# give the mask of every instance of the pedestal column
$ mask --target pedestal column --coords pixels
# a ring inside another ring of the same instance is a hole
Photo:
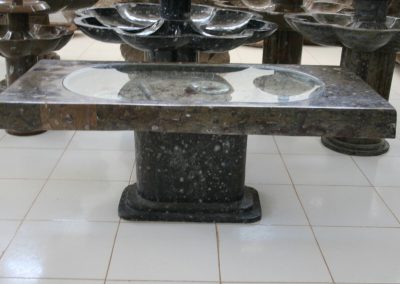
[[[28,56],[21,56],[9,58],[6,58],[6,67],[7,77],[6,79],[8,87],[24,74],[38,62],[38,57],[33,55]],[[12,39],[20,40],[24,39],[24,35],[30,31],[29,14],[8,14],[7,17],[8,30],[11,35]],[[46,131],[34,129],[24,130],[14,129],[10,129],[6,131],[11,135],[20,136],[28,136],[37,135],[45,132]],[[21,1],[18,1],[19,5],[23,5]]]
[[[135,139],[137,183],[126,188],[122,196],[119,207],[119,214],[121,218],[132,220],[159,221],[223,222],[244,223],[254,222],[261,219],[261,208],[257,191],[251,188],[245,187],[245,174],[247,143],[247,136],[235,135],[217,135],[141,132],[135,132]],[[185,48],[171,50],[157,50],[145,53],[149,62],[196,62],[198,53],[194,50]],[[171,19],[173,25],[180,24],[175,21],[179,18],[185,18],[189,15],[187,11],[187,3],[180,2],[176,6],[172,5],[175,1],[162,1],[162,13],[167,19]],[[170,10],[175,8],[180,10],[175,13]]]
[[[303,12],[303,0],[273,0],[275,7],[275,13],[282,13],[282,17],[279,29],[270,37],[264,41],[263,56],[263,64],[294,64],[299,65],[301,63],[303,44],[304,39],[301,34],[292,30],[286,23],[283,18],[284,13],[292,13]]]
[[[396,53],[394,52],[381,51],[371,52],[361,52],[344,47],[342,53],[341,66],[353,72],[359,76],[383,97],[388,101],[391,88],[393,74],[395,67],[395,61]],[[350,155],[365,156],[376,156],[388,152],[390,145],[386,140],[378,138],[374,139],[350,138],[341,138],[323,137],[322,142],[325,146],[337,152],[338,152]]]

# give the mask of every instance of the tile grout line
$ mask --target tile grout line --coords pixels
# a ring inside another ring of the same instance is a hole
[[[39,192],[36,196],[31,204],[31,205],[23,218],[23,221],[26,221],[26,218],[30,212],[34,205],[37,200],[44,189],[45,187],[48,183],[52,175],[66,152],[68,148],[68,147],[75,136],[76,132],[76,130],[73,135],[71,137],[69,141],[65,147],[62,153],[47,177],[45,182],[43,186]]]
[[[96,43],[94,40],[91,44],[90,43],[86,49],[85,49],[78,55],[76,60],[85,60],[81,58],[86,52],[87,51],[92,48],[92,46],[96,44]]]
[[[121,218],[118,224],[114,238],[112,247],[111,251],[107,268],[105,278],[103,283],[106,284],[110,269],[113,256],[116,243],[120,227],[121,223]]]
[[[379,192],[376,187],[370,180],[368,177],[361,168],[356,161],[353,156],[350,156],[351,159],[358,169],[366,179],[377,195],[378,197],[383,203],[388,210],[398,223],[400,226],[400,220],[393,211],[387,203],[383,198]]]
[[[319,250],[321,256],[327,269],[329,274],[333,284],[334,283],[335,283],[332,273],[328,265],[326,258],[318,241],[314,230],[312,225],[311,224],[309,217],[302,202],[299,194],[290,173],[285,160],[281,153],[281,152],[275,139],[275,137],[273,137],[273,139],[278,149],[279,154],[283,162],[285,168],[292,183],[292,186],[295,193],[300,204],[304,214],[306,218],[313,236],[314,240],[316,243]]]
[[[57,160],[53,168],[50,172],[46,179],[45,179],[43,184],[39,191],[36,195],[31,204],[29,208],[26,212],[23,217],[20,221],[11,239],[8,243],[6,247],[0,256],[0,260],[1,260],[15,239],[23,224],[26,220],[26,218],[34,205],[39,196],[44,189],[45,187],[48,183],[50,177],[54,171],[60,161],[64,155],[65,151],[75,135],[76,131],[75,131],[68,142],[59,158]]]
[[[218,224],[216,223],[214,224],[215,226],[216,239],[217,245],[217,255],[218,267],[219,279],[219,283],[222,284],[222,280],[221,263],[220,246],[220,242],[219,233]]]
[[[108,277],[111,265],[112,259],[113,256],[116,243],[120,227],[122,222],[120,217],[118,224],[116,232],[114,237],[113,244],[109,260],[104,281],[103,283],[106,284],[107,282]],[[136,157],[135,152],[133,152],[134,154],[133,161],[134,159],[133,164],[130,174],[128,182],[128,187],[130,185],[132,180],[132,176],[133,176],[136,164]]]

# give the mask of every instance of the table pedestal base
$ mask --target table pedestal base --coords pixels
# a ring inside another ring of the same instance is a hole
[[[370,139],[348,138],[340,138],[326,137],[322,137],[322,143],[328,148],[335,151],[343,154],[359,156],[376,156],[381,155],[389,151],[390,145],[386,140],[382,139]]]
[[[189,222],[207,222],[230,223],[251,223],[261,220],[261,208],[258,193],[254,188],[245,187],[243,198],[239,201],[231,202],[209,203],[202,203],[198,202],[194,203],[168,202],[156,202],[145,199],[138,193],[137,184],[127,187],[123,193],[119,205],[119,216],[124,219],[128,220],[143,221],[165,221],[178,222],[182,221]]]
[[[142,132],[135,132],[137,184],[129,186],[125,191],[122,197],[119,209],[119,213],[122,218],[132,220],[163,221],[221,222],[246,223],[258,221],[261,217],[261,211],[258,193],[253,189],[245,187],[245,176],[247,141],[247,136],[241,135],[218,135]]]

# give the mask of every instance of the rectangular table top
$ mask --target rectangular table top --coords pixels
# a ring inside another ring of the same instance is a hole
[[[40,62],[0,95],[0,128],[59,130],[130,130],[209,134],[232,134],[289,135],[382,138],[395,137],[396,110],[357,76],[336,66],[246,65],[241,64],[219,65],[179,64],[140,64],[109,62],[51,61],[45,60]]]

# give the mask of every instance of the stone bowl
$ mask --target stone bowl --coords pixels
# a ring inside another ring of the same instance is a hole
[[[74,10],[89,7],[95,4],[98,0],[45,0],[48,4],[50,7],[50,13],[54,13],[61,10]]]
[[[79,11],[75,23],[88,36],[101,41],[117,43],[126,43],[133,47],[143,50],[170,49],[185,47],[192,48],[199,51],[222,52],[235,48],[245,43],[256,42],[269,36],[277,29],[277,25],[257,18],[254,14],[242,11],[216,8],[209,6],[193,5],[190,19],[186,21],[168,21],[161,18],[159,4],[141,4],[128,3],[115,5],[111,8],[95,8]]]
[[[336,13],[342,13],[351,12],[353,9],[351,0],[312,0],[314,1],[310,1],[305,5],[307,11],[315,12]]]
[[[0,54],[7,58],[14,58],[32,55],[37,56],[45,54],[52,51],[56,51],[64,47],[73,36],[73,32],[66,27],[62,26],[46,25],[34,25],[29,32],[25,34],[25,38],[19,39],[8,39],[6,35],[9,35],[9,31],[5,30],[0,31]]]
[[[286,21],[297,31],[304,35],[304,37],[317,44],[326,45],[333,45],[342,46],[364,52],[372,52],[382,48],[390,48],[396,50],[400,50],[400,18],[390,17],[386,18],[385,28],[375,29],[359,28],[353,14],[319,13],[302,13],[296,14],[285,15]]]

